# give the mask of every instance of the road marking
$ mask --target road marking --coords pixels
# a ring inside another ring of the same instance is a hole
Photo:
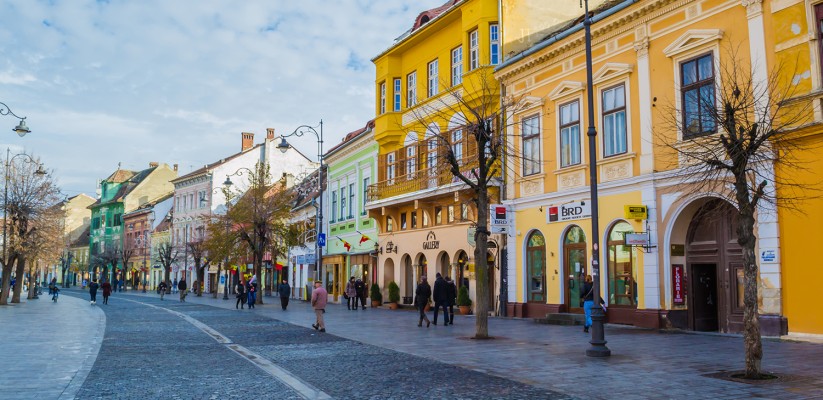
[[[325,400],[332,399],[332,397],[288,371],[260,355],[238,344],[232,342],[229,338],[200,321],[183,313],[151,304],[129,299],[121,298],[123,300],[166,311],[183,319],[196,327],[217,341],[273,377],[294,390],[303,397],[307,399]]]

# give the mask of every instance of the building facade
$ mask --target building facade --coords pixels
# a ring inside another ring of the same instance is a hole
[[[324,181],[319,183],[319,168],[294,186],[295,195],[294,204],[289,222],[298,235],[296,245],[291,247],[288,254],[289,266],[286,272],[289,277],[289,283],[292,289],[292,298],[309,300],[314,280],[321,275],[316,267],[317,251],[317,214],[321,192],[326,187],[324,174]]]
[[[346,135],[342,142],[330,149],[324,156],[327,167],[327,191],[323,192],[326,218],[324,231],[328,233],[320,277],[324,283],[332,301],[339,301],[350,277],[363,280],[369,288],[371,283],[377,283],[376,254],[375,247],[378,237],[376,222],[367,214],[366,203],[368,196],[368,188],[376,175],[378,147],[374,139],[374,121],[369,121],[366,126]]]
[[[471,227],[476,218],[474,195],[467,185],[453,175],[446,161],[447,154],[452,152],[462,175],[470,177],[477,164],[478,148],[467,128],[477,110],[482,109],[485,118],[494,119],[499,103],[499,88],[491,73],[501,56],[497,0],[447,1],[443,6],[420,13],[409,30],[396,40],[393,45],[373,59],[376,69],[376,112],[374,136],[378,144],[377,175],[370,187],[366,208],[379,227],[378,266],[378,281],[386,296],[389,282],[396,282],[400,288],[401,302],[411,304],[415,286],[425,274],[432,283],[436,273],[455,278],[458,285],[468,285],[471,297],[476,303],[473,275],[473,249]],[[496,310],[500,275],[490,272],[490,310]],[[495,191],[492,202],[496,202],[498,195]]]

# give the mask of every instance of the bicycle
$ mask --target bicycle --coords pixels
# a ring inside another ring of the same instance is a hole
[[[59,290],[57,290],[56,287],[53,291],[52,301],[56,303],[59,295]]]

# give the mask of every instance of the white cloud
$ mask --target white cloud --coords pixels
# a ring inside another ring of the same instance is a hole
[[[409,28],[418,12],[442,4],[445,0],[425,0],[257,1],[114,1],[28,2],[0,0],[2,55],[5,64],[0,64],[0,101],[7,103],[18,115],[25,116],[33,132],[24,138],[8,138],[44,159],[71,195],[81,190],[92,195],[97,180],[110,174],[120,161],[127,168],[143,168],[151,161],[179,163],[182,173],[240,150],[240,131],[255,132],[259,142],[269,126],[284,134],[303,124],[315,124],[323,118],[326,143],[335,145],[344,134],[361,127],[374,116],[374,69],[370,59],[389,46],[394,38]],[[316,154],[316,144],[307,137],[293,142],[304,154]],[[8,134],[17,121],[0,117],[0,133],[8,126]]]

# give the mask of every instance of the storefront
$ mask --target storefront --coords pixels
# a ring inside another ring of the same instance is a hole
[[[323,255],[320,278],[329,296],[329,301],[337,303],[341,301],[343,293],[345,289],[343,285],[347,282],[346,271],[347,266],[346,262],[347,256],[344,254],[339,254],[335,255]]]

